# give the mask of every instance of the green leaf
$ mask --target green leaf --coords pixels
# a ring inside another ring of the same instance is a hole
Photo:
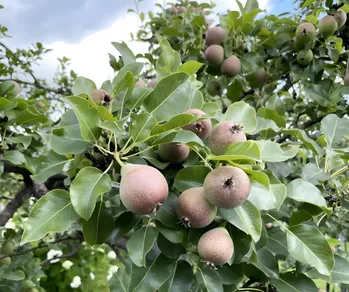
[[[132,122],[130,126],[130,134],[133,139],[134,143],[138,143],[146,141],[150,136],[152,128],[157,125],[156,124],[156,119],[152,116],[147,113],[143,113],[139,114],[133,114],[131,118]]]
[[[97,88],[94,82],[91,80],[87,78],[83,77],[77,77],[75,81],[72,89],[73,95],[88,94],[92,93],[90,92],[92,91],[97,89]]]
[[[157,63],[157,66],[160,71],[164,71],[169,73],[171,72],[175,72],[178,68],[180,65],[180,58],[179,53],[173,50],[169,42],[163,37],[159,35],[155,35],[161,48],[162,52],[159,59]]]
[[[299,145],[291,145],[282,147],[282,146],[275,142],[269,141],[265,141],[261,140],[259,142],[261,146],[261,157],[263,161],[268,162],[278,162],[285,161],[296,156],[299,149]]]
[[[320,105],[325,107],[330,105],[331,104],[331,100],[329,99],[329,95],[324,86],[319,84],[311,84],[313,85],[308,85],[304,87],[305,94],[308,99],[316,101]]]
[[[70,200],[68,192],[63,190],[54,190],[41,197],[33,207],[28,218],[22,237],[21,244],[39,240],[50,232],[63,232],[70,228],[71,224],[79,218],[78,214],[75,212]]]
[[[285,292],[318,292],[318,289],[314,282],[309,278],[303,274],[298,274],[294,272],[288,272],[290,273],[281,274],[279,278],[280,279],[271,279],[271,283],[280,291]]]
[[[262,223],[260,211],[248,200],[243,203],[245,204],[233,209],[219,209],[219,212],[222,217],[230,223],[246,233],[252,236],[253,239],[256,243],[260,239],[262,228]]]
[[[78,119],[80,125],[81,133],[82,137],[87,141],[93,142],[97,142],[97,140],[100,134],[100,130],[98,126],[100,121],[99,116],[97,109],[92,106],[91,105],[88,99],[86,99],[80,96],[72,96],[64,98],[71,107],[75,113]]]
[[[256,113],[255,109],[246,103],[241,101],[234,103],[230,105],[225,114],[225,116],[224,120],[231,120],[238,124],[242,125],[245,133],[248,133],[254,130],[257,126],[257,122]]]
[[[114,86],[119,83],[120,85],[120,80],[124,78],[124,77],[127,72],[131,72],[134,76],[138,76],[142,69],[144,65],[145,64],[137,62],[135,63],[131,63],[121,68],[118,73],[114,78],[112,82],[113,87]]]
[[[331,274],[331,283],[336,283],[349,284],[349,275],[347,271],[349,271],[349,261],[344,258],[340,256],[336,255],[334,255],[335,262],[334,267]]]
[[[283,100],[281,100],[279,96],[275,94],[274,94],[267,100],[265,106],[268,108],[275,110],[278,114],[278,115],[283,116],[285,115],[285,104]]]
[[[25,157],[20,151],[16,150],[8,150],[10,151],[5,151],[3,155],[3,159],[8,161],[13,164],[16,165],[26,164],[27,162]]]
[[[218,156],[212,155],[212,154],[208,156],[208,160],[224,160],[228,161],[241,160],[251,160],[252,162],[257,161],[261,161],[261,154],[260,145],[258,142],[251,140],[243,142],[236,142],[231,145],[227,147],[223,155]]]
[[[155,218],[159,221],[164,225],[171,228],[177,229],[178,227],[178,218],[176,212],[176,205],[178,198],[177,196],[170,192],[168,197],[158,212],[156,212]]]
[[[259,8],[258,1],[256,0],[247,0],[245,4],[244,11],[245,9],[246,13],[248,13],[254,10],[254,9],[258,9]]]
[[[133,265],[131,277],[130,286],[128,290],[130,292],[153,292],[160,288],[167,280],[173,272],[175,261],[164,256],[160,254],[147,268],[134,266]]]
[[[58,155],[58,154],[51,150],[46,154],[39,157],[38,162],[37,168],[37,172],[36,174],[31,176],[32,179],[38,182],[45,182],[48,178],[61,172],[68,161],[65,156]]]
[[[84,238],[87,243],[91,245],[102,244],[108,239],[112,232],[114,228],[114,222],[113,217],[109,209],[106,208],[103,202],[99,201],[96,205],[96,207],[92,215],[88,221],[83,220],[83,230]]]
[[[91,144],[83,139],[78,119],[72,110],[68,110],[68,111],[64,113],[58,126],[53,129],[51,137],[49,141],[50,146],[53,150],[59,154],[63,155],[68,154],[79,154],[86,150]]]
[[[161,252],[167,257],[174,259],[178,259],[179,256],[186,253],[186,251],[182,244],[175,244],[166,239],[164,236],[160,233],[157,240],[157,244]]]
[[[128,64],[136,62],[136,59],[132,51],[128,48],[127,44],[123,42],[121,43],[116,42],[112,42],[112,45],[119,51],[122,56],[123,61],[124,65],[128,65]]]
[[[268,119],[274,121],[277,126],[280,127],[284,127],[286,126],[286,122],[285,118],[279,115],[275,110],[268,108],[260,108],[257,113],[258,116],[264,118],[264,119]]]
[[[166,226],[159,221],[156,221],[156,226],[160,233],[169,241],[173,243],[182,243],[184,240],[186,236],[186,232],[185,228],[181,227],[182,226],[177,226],[177,228],[171,228]]]
[[[14,281],[20,281],[25,279],[25,273],[23,271],[19,270],[15,271],[5,271],[1,276],[2,278]]]
[[[302,202],[311,203],[309,204],[315,205],[319,207],[329,215],[333,212],[331,209],[327,208],[327,204],[326,201],[322,195],[320,190],[317,187],[310,183],[301,179],[295,179],[288,184],[287,189],[287,196],[297,201]]]
[[[211,170],[207,167],[203,166],[190,166],[180,170],[177,174],[175,178],[174,185],[175,188],[182,192],[190,188],[197,187],[201,187],[203,184],[205,178],[210,171]]]
[[[315,154],[321,153],[320,152],[321,150],[318,144],[313,140],[308,137],[304,130],[298,129],[292,129],[288,130],[283,130],[282,132],[285,134],[287,134],[295,137],[303,142],[304,146],[308,148]]]
[[[153,127],[150,134],[152,136],[160,134],[168,131],[174,129],[176,129],[191,123],[194,119],[194,115],[190,114],[178,114],[167,121],[166,123],[162,124],[158,124]]]
[[[70,187],[70,194],[72,203],[77,213],[83,218],[88,221],[94,211],[97,198],[104,193],[110,191],[111,187],[111,180],[108,174],[104,173],[98,169],[93,167],[85,167],[78,173]]]
[[[158,230],[154,227],[149,226],[143,227],[132,234],[127,243],[127,250],[132,261],[136,266],[141,267],[146,265],[146,261],[145,257],[152,248],[158,236]]]
[[[126,72],[123,77],[116,81],[118,82],[112,84],[114,85],[110,95],[111,95],[112,98],[117,97],[119,93],[120,93],[126,89],[129,88],[133,88],[135,83],[134,76],[131,72]],[[121,102],[120,106],[121,108],[123,107],[126,100],[127,94],[125,94],[122,101],[119,102]],[[115,101],[119,101],[118,99]]]
[[[276,278],[276,280],[279,276],[279,269],[278,264],[275,258],[271,252],[264,248],[261,249],[257,251],[257,256],[258,260],[252,263],[254,266],[264,273],[267,277],[272,278]]]
[[[282,184],[276,185],[274,186],[278,186],[275,190],[274,192],[271,186],[269,190],[266,188],[255,183],[252,184],[252,185],[250,194],[248,200],[252,202],[259,210],[270,210],[274,209],[278,210],[283,202],[286,196],[286,187]]]
[[[221,279],[218,273],[214,270],[207,267],[205,267],[202,269],[198,267],[195,276],[197,281],[202,284],[205,289],[209,292],[223,292],[223,288]]]
[[[161,292],[165,292],[190,291],[192,284],[194,276],[193,274],[193,270],[190,264],[186,261],[182,260],[178,260],[175,265],[175,267],[170,277],[166,282],[158,291]]]
[[[17,135],[17,136],[10,137],[6,137],[6,140],[10,142],[10,143],[21,144],[22,144],[25,149],[30,145],[32,140],[32,136],[21,135]]]
[[[203,65],[203,63],[200,63],[196,61],[190,60],[191,61],[186,62],[182,65],[181,66],[178,70],[178,72],[183,72],[189,74],[191,76],[197,73],[197,72]]]
[[[306,263],[314,267],[322,274],[326,275],[330,275],[334,265],[334,261],[329,243],[321,232],[316,228],[312,226],[303,224],[293,226],[286,230],[287,234],[287,242],[288,250],[290,254],[294,259],[304,263]]]
[[[145,98],[152,92],[152,89],[150,88],[134,88],[132,92],[132,94],[125,102],[126,107],[132,111],[136,108],[140,106]]]
[[[349,119],[345,118],[338,118],[338,116],[334,114],[330,114],[325,117],[321,122],[321,130],[324,134],[326,138],[327,146],[327,147],[336,148],[337,144],[339,144],[340,141],[343,136],[348,134],[349,120]]]
[[[48,119],[47,115],[42,114],[37,111],[32,105],[24,110],[19,111],[15,110],[16,114],[14,119],[12,120],[18,125],[31,125],[41,123],[45,123],[49,120]]]
[[[267,248],[274,254],[288,256],[287,241],[286,235],[281,229],[276,227],[273,227],[267,230],[268,234]]]
[[[117,272],[113,275],[109,282],[110,286],[110,291],[125,292],[127,292],[130,282],[131,276],[126,268],[118,268]]]
[[[144,106],[147,111],[160,121],[168,120],[168,116],[173,116],[177,114],[182,113],[188,109],[190,105],[191,101],[187,96],[190,95],[191,89],[189,75],[185,73],[174,73],[160,80],[154,90],[145,98],[144,102]]]

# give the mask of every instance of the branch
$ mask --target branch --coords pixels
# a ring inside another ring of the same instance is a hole
[[[8,173],[12,173],[21,174],[23,177],[24,183],[27,184],[32,184],[32,181],[30,177],[31,173],[30,171],[25,168],[17,166],[15,166],[11,164],[7,161],[5,160],[1,160],[2,163],[3,161],[4,167],[4,172]]]

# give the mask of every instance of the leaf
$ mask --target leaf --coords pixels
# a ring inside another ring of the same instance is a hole
[[[334,267],[331,274],[331,283],[336,283],[349,284],[349,275],[347,271],[349,271],[349,261],[344,258],[340,256],[336,255],[334,255],[335,262]]]
[[[283,130],[282,132],[285,134],[287,134],[295,137],[303,142],[304,146],[305,146],[311,150],[314,154],[316,154],[320,153],[321,150],[318,144],[313,140],[308,137],[304,130],[298,129],[293,129],[291,130]]]
[[[300,224],[291,227],[286,230],[288,251],[293,258],[301,262],[306,263],[314,267],[322,274],[326,275],[330,275],[334,264],[332,253],[330,246],[328,242],[322,233],[316,228],[312,226],[304,224]]]
[[[131,260],[136,266],[141,267],[146,265],[146,261],[145,257],[152,248],[158,236],[158,230],[154,227],[150,227],[149,225],[134,232],[129,239],[126,246]]]
[[[283,100],[281,100],[277,94],[274,94],[267,100],[265,106],[268,108],[275,110],[280,116],[284,116],[285,114],[285,104]]]
[[[72,89],[73,95],[88,94],[92,93],[90,92],[92,91],[97,89],[97,88],[94,82],[91,80],[87,78],[83,77],[77,77],[75,81]]]
[[[167,120],[169,116],[173,116],[177,114],[182,113],[188,109],[191,101],[188,97],[191,91],[191,87],[190,82],[189,75],[185,73],[174,73],[160,80],[155,88],[145,99],[143,103],[146,110],[156,118],[159,122],[162,121]]]
[[[203,183],[205,178],[210,171],[210,169],[204,166],[190,166],[180,170],[177,174],[175,178],[174,185],[175,188],[182,192],[190,188],[203,186]]]
[[[150,88],[134,88],[131,95],[125,102],[126,107],[132,111],[136,108],[140,106],[145,98],[152,92],[152,89]]]
[[[285,292],[318,292],[318,289],[314,282],[309,278],[303,274],[298,274],[294,272],[288,272],[290,273],[281,274],[279,278],[280,279],[270,279],[272,284],[280,291]]]
[[[164,256],[160,254],[147,268],[134,266],[133,265],[131,277],[130,286],[128,290],[130,292],[153,292],[160,288],[167,280],[173,272],[175,261]]]
[[[33,106],[30,106],[24,110],[19,111],[15,109],[15,118],[10,120],[12,120],[18,125],[27,125],[27,126],[36,124],[41,123],[45,123],[49,120],[48,119],[47,115],[39,113]]]
[[[270,253],[267,249],[263,248],[257,251],[257,256],[258,260],[252,263],[254,266],[264,273],[267,277],[272,278],[276,278],[276,280],[279,276],[279,269],[278,264],[275,258],[272,253]]]
[[[178,70],[178,72],[183,72],[189,74],[191,76],[197,73],[197,72],[203,65],[203,63],[200,63],[196,61],[190,60],[191,61],[186,62],[182,65],[181,66]]]
[[[72,96],[64,98],[71,107],[75,113],[78,119],[80,125],[81,133],[82,137],[87,141],[93,142],[97,142],[97,140],[100,134],[100,130],[98,126],[100,121],[99,116],[97,109],[92,106],[91,105],[88,99],[86,99],[80,96]]]
[[[207,267],[205,267],[202,269],[198,267],[197,266],[197,271],[195,275],[197,281],[202,284],[205,289],[209,292],[223,292],[223,288],[221,279],[218,273],[214,270]]]
[[[156,119],[152,116],[147,113],[142,113],[140,114],[133,114],[131,118],[132,122],[130,126],[130,134],[134,141],[134,143],[138,143],[146,141],[150,136],[151,130],[155,125],[156,127]]]
[[[332,209],[327,208],[327,204],[326,201],[322,195],[320,190],[317,187],[310,183],[301,179],[295,179],[288,184],[287,189],[287,196],[297,201],[309,203],[315,205],[319,207],[329,215],[332,213]]]
[[[325,86],[318,84],[311,84],[304,87],[305,94],[308,99],[316,101],[318,104],[325,107],[330,105],[331,104],[331,100],[329,99],[329,95],[325,88]]]
[[[5,271],[1,276],[2,278],[14,281],[20,281],[25,279],[25,273],[23,271],[19,270],[15,271]]]
[[[231,224],[228,224],[227,227],[226,227],[233,240],[234,244],[234,253],[233,257],[234,257],[233,263],[237,264],[242,262],[243,260],[244,262],[244,257],[248,254],[251,248],[252,238],[252,237]],[[239,271],[235,271],[233,272],[237,272]],[[230,284],[234,284],[234,282],[233,283]]]
[[[160,134],[168,131],[174,129],[176,129],[191,123],[195,118],[194,115],[190,114],[183,114],[183,113],[175,116],[168,120],[166,123],[162,124],[156,124],[151,130],[150,136],[151,135],[152,136]]]
[[[258,142],[251,140],[243,142],[236,142],[226,148],[224,154],[219,156],[211,155],[208,156],[208,160],[223,160],[230,161],[239,160],[243,160],[260,161],[261,159],[261,154],[260,145]]]
[[[256,113],[255,109],[246,103],[241,101],[234,103],[230,105],[225,114],[225,118],[224,119],[225,121],[230,120],[234,121],[234,122],[242,125],[245,133],[248,133],[254,130],[257,126],[257,122]]]
[[[39,240],[50,232],[62,232],[68,230],[71,224],[79,218],[78,214],[75,212],[70,200],[68,192],[63,190],[54,190],[49,192],[38,200],[36,204],[33,206],[26,224],[22,237],[21,244]]]
[[[257,207],[260,210],[270,210],[274,209],[278,210],[280,207],[286,196],[286,187],[282,184],[278,185],[278,188],[276,188],[274,193],[272,188],[269,190],[264,187],[257,184],[258,183],[253,183],[251,187],[251,191],[248,200],[253,203],[253,205]]]
[[[91,143],[84,140],[81,134],[81,131],[78,119],[72,110],[68,110],[68,111],[64,113],[58,126],[53,129],[51,137],[49,142],[51,149],[52,149],[59,154],[63,155],[68,154],[79,154],[86,150],[91,144]]]
[[[299,145],[291,145],[283,147],[277,143],[275,142],[269,141],[265,141],[261,140],[259,142],[261,146],[261,159],[266,162],[278,162],[285,161],[296,156],[299,149]]]
[[[133,88],[135,83],[134,76],[131,72],[126,72],[123,77],[116,81],[118,82],[112,84],[114,85],[110,95],[113,98],[117,97],[119,93],[120,93],[126,89],[129,88]],[[115,101],[120,102],[120,108],[122,108],[123,107],[126,100],[126,96],[128,96],[125,94],[123,99],[121,100],[118,99]]]
[[[338,118],[338,116],[334,114],[330,114],[325,117],[321,122],[321,130],[324,134],[326,138],[327,146],[331,148],[335,148],[340,141],[343,136],[348,134],[349,120],[349,119],[345,118]]]
[[[142,69],[144,65],[143,63],[135,62],[136,63],[131,63],[121,68],[118,73],[114,78],[112,82],[113,87],[118,84],[120,85],[121,84],[120,82],[124,77],[127,72],[129,72],[133,74],[133,76],[138,76]]]
[[[129,285],[131,276],[126,268],[118,268],[117,272],[113,274],[113,275],[109,282],[110,286],[110,291],[125,292],[129,291],[128,290]]]
[[[178,53],[172,49],[172,48],[169,42],[163,37],[157,34],[156,37],[161,48],[162,52],[159,59],[157,63],[158,68],[160,63],[161,63],[160,71],[162,71],[167,68],[166,72],[173,72],[177,70],[180,65],[180,58]]]
[[[25,157],[20,151],[16,150],[7,150],[9,151],[5,151],[3,155],[3,159],[8,161],[13,164],[16,165],[26,164],[27,162],[26,158]]]
[[[267,230],[268,234],[267,248],[274,254],[288,256],[287,241],[286,235],[281,229],[276,227],[273,227]]]
[[[158,212],[156,212],[155,218],[159,221],[164,225],[168,227],[176,229],[177,227],[178,229],[178,218],[176,212],[176,206],[178,198],[177,196],[170,192],[168,197],[163,204]]]
[[[83,230],[84,238],[87,243],[91,245],[102,244],[108,239],[112,232],[114,228],[114,222],[113,217],[109,209],[106,208],[104,204],[101,201],[96,204],[96,207],[92,215],[88,221],[83,220]]]
[[[254,241],[257,242],[261,235],[262,227],[262,223],[261,216],[259,210],[248,200],[243,203],[245,204],[233,209],[225,209],[219,208],[219,212],[222,217],[230,223],[246,233],[247,234],[251,235]]]
[[[275,110],[268,108],[260,108],[257,113],[258,116],[264,118],[264,119],[268,119],[274,121],[277,126],[280,127],[286,127],[286,122],[285,118],[279,115]]]
[[[136,59],[132,51],[128,48],[127,44],[123,42],[121,43],[116,42],[112,42],[112,44],[119,52],[122,56],[123,61],[124,65],[127,65],[131,63],[135,63],[136,61]]]
[[[98,169],[93,167],[86,167],[79,171],[71,185],[70,190],[70,195],[73,206],[77,213],[83,218],[87,220],[91,217],[94,210],[97,198],[102,194],[108,192],[111,188],[111,180],[108,174],[104,173]]]
[[[37,172],[36,174],[31,176],[32,179],[38,182],[45,182],[48,178],[61,172],[68,161],[65,156],[58,155],[58,154],[51,150],[46,154],[39,157],[38,162],[37,168]]]
[[[159,292],[169,292],[186,291],[190,291],[191,286],[193,281],[193,270],[191,266],[188,262],[183,260],[178,260],[180,261],[177,261],[174,269],[173,272],[170,277],[167,281],[159,290]]]
[[[160,233],[169,241],[173,243],[182,243],[186,237],[186,231],[183,227],[179,226],[176,227],[178,228],[171,228],[166,226],[159,221],[156,221],[156,226]]]
[[[6,137],[6,141],[7,139],[10,143],[21,144],[22,144],[25,149],[27,149],[29,145],[30,145],[32,140],[32,136],[21,135],[17,135],[17,136],[10,137]]]

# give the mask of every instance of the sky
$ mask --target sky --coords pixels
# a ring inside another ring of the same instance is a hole
[[[130,42],[130,32],[137,32],[140,21],[137,15],[126,12],[130,8],[134,8],[134,1],[128,0],[62,0],[58,1],[48,0],[0,0],[5,9],[0,10],[0,23],[8,27],[12,39],[6,40],[6,44],[11,48],[25,48],[38,41],[52,50],[36,68],[36,73],[40,78],[51,79],[58,66],[57,58],[65,56],[71,60],[71,67],[77,74],[94,80],[99,87],[103,81],[113,78],[113,71],[109,64],[109,52],[117,57],[118,53],[111,43],[125,41],[135,54],[147,52],[147,43]],[[259,0],[260,9],[266,9],[268,13],[278,14],[287,11],[293,11],[292,0]],[[238,9],[234,0],[213,0],[217,5],[214,13],[225,12],[229,9]],[[147,12],[154,9],[154,3],[163,3],[163,0],[143,0],[139,5],[140,11]],[[243,3],[247,0],[239,0]]]

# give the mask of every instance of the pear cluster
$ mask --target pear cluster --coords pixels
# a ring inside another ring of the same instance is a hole
[[[239,58],[234,55],[225,58],[225,54],[223,46],[222,46],[226,41],[228,37],[228,32],[226,29],[219,26],[214,27],[210,28],[206,31],[206,36],[205,38],[207,47],[204,54],[207,62],[210,66],[219,66],[222,74],[230,77],[234,77],[240,73],[241,69],[241,63]]]

